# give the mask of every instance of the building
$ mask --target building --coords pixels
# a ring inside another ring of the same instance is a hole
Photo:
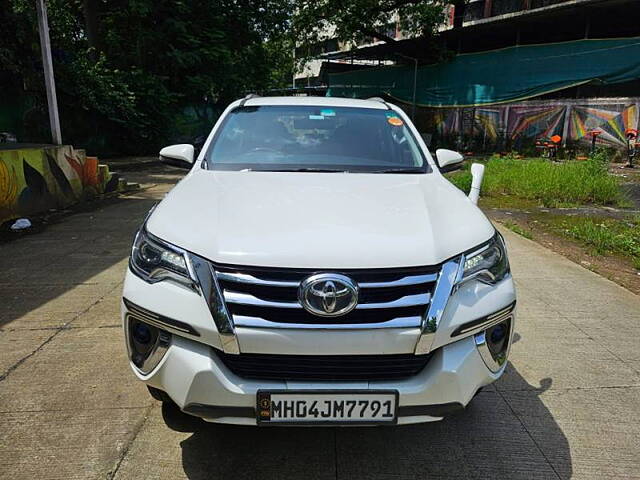
[[[422,130],[433,134],[434,142],[476,152],[498,150],[531,148],[537,138],[560,135],[567,146],[587,147],[591,140],[590,131],[599,130],[598,142],[619,147],[626,146],[625,130],[638,127],[640,91],[640,2],[636,0],[473,0],[464,5],[450,8],[447,24],[442,27],[439,38],[445,48],[456,55],[449,61],[435,64],[429,56],[433,49],[424,38],[402,38],[392,43],[377,42],[325,53],[316,80],[327,88],[327,94],[353,97],[382,96],[404,105]]]

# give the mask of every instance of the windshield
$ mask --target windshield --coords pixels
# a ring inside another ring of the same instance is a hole
[[[392,110],[344,107],[292,106],[239,107],[229,113],[215,136],[206,156],[208,169],[219,170],[294,171],[396,173],[424,173],[429,171],[427,163],[413,135],[400,117]]]

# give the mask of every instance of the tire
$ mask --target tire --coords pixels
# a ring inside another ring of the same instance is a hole
[[[156,400],[160,401],[164,403],[172,404],[174,403],[167,393],[159,389],[149,386],[147,386],[149,392],[152,397]]]

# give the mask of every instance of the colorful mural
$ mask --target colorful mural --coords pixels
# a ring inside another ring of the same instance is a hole
[[[570,138],[577,141],[591,142],[591,137],[588,132],[594,130],[598,130],[602,132],[597,138],[597,143],[615,145],[626,148],[627,142],[625,135],[625,129],[638,129],[638,104],[632,104],[630,105],[621,104],[617,105],[609,105],[605,107],[581,106],[574,106],[571,111],[569,128]]]
[[[563,101],[536,101],[480,108],[430,109],[430,123],[434,126],[433,130],[442,138],[456,135],[462,139],[476,139],[475,144],[491,148],[491,143],[502,148],[509,144],[516,149],[527,143],[531,143],[540,138],[555,135],[566,136],[563,144],[588,147],[591,141],[588,131],[597,130],[602,131],[597,140],[599,144],[620,148],[626,148],[625,129],[638,129],[638,120],[640,99],[625,99],[619,103],[608,100]],[[470,123],[463,120],[468,117],[474,119]]]
[[[59,146],[57,147],[16,149],[12,150],[0,150],[0,223],[16,217],[27,216],[54,208],[64,208],[83,200],[119,190],[119,175],[109,172],[108,167],[99,164],[97,157],[87,157],[83,150],[75,150],[70,146]]]
[[[437,133],[444,136],[452,135],[460,131],[460,122],[458,112],[453,109],[448,109],[446,110],[436,110],[434,113],[434,121]]]
[[[510,138],[514,140],[519,137],[532,138],[549,137],[557,134],[562,136],[566,106],[512,106],[509,110],[508,126],[506,130]]]
[[[498,136],[501,132],[502,126],[504,123],[504,109],[498,108],[476,108],[474,112],[474,118],[475,126],[483,135],[492,140],[497,140]]]

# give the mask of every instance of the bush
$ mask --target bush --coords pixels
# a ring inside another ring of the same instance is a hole
[[[532,159],[518,160],[511,157],[493,157],[486,162],[486,169],[482,189],[482,195],[490,197],[505,195],[536,201],[547,207],[557,207],[588,204],[605,205],[624,205],[624,199],[616,179],[607,173],[607,160],[604,153],[597,153],[586,162],[553,163],[543,159]],[[464,191],[468,191],[471,183],[471,176],[468,170],[451,177],[451,181]]]

